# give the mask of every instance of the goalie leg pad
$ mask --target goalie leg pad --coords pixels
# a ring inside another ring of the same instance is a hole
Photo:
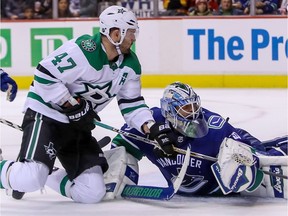
[[[127,185],[136,185],[138,182],[139,176],[138,172],[139,174],[138,160],[131,155],[126,152],[125,147],[121,146],[104,152],[105,157],[109,165],[109,168],[104,175],[104,180],[106,187],[106,194],[103,200],[109,200],[121,197],[121,194],[126,184]]]
[[[267,195],[269,197],[286,198],[287,200],[287,180],[284,179],[279,177],[272,176],[266,175],[264,179],[264,183],[266,187]],[[287,166],[280,166],[272,165],[268,167],[267,166],[262,168],[264,170],[279,174],[286,175],[287,177]]]
[[[263,197],[282,198],[288,199],[287,193],[288,191],[287,182],[288,184],[287,180],[280,177],[265,175],[262,183],[261,186],[251,193],[244,192],[242,193],[241,191],[241,194],[251,196]],[[264,170],[278,174],[285,175],[287,176],[288,172],[288,166],[282,165],[267,165],[261,168]]]
[[[265,187],[266,185],[267,196],[269,197],[286,198],[287,200],[287,180],[284,179],[279,177],[274,176],[270,176],[266,175],[264,181]],[[286,177],[288,173],[287,170],[288,166],[280,166],[272,165],[274,166],[264,167],[261,169],[279,174],[286,175]]]

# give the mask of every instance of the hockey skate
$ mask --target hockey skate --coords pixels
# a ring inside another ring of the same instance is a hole
[[[26,192],[20,192],[16,190],[13,190],[12,192],[12,196],[13,198],[18,200],[22,199],[25,193]]]

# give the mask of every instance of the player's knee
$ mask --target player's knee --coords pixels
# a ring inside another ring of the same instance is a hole
[[[96,203],[100,202],[103,198],[105,194],[106,191],[104,187],[85,187],[77,185],[73,185],[71,189],[71,195],[72,199],[76,202],[83,203],[91,204],[92,203]]]
[[[9,175],[8,180],[10,185],[12,189],[24,192],[32,192],[40,189],[44,187],[46,181],[49,173],[48,167],[45,165],[41,163],[35,162],[15,162],[11,167],[9,171]]]
[[[80,175],[76,178],[73,180],[74,184],[71,188],[71,191],[70,191],[72,199],[76,202],[83,203],[96,203],[100,202],[103,198],[106,192],[106,188],[104,183],[102,171],[100,167],[96,166],[87,170]]]

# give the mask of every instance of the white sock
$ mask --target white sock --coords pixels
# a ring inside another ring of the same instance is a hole
[[[50,174],[47,179],[46,184],[48,187],[61,194],[64,196],[71,198],[70,191],[70,189],[73,183],[69,180],[66,171],[63,169],[58,169]]]

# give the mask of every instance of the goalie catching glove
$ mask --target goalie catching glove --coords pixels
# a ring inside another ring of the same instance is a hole
[[[230,138],[225,138],[220,146],[220,150],[218,156],[218,162],[217,162],[211,166],[213,173],[216,178],[223,193],[227,194],[231,192],[235,192],[237,193],[245,190],[251,192],[257,189],[261,183],[264,177],[263,173],[258,169],[259,165],[259,161],[257,156],[253,155],[250,147],[243,143],[234,140]]]
[[[163,124],[155,123],[150,128],[150,133],[148,134],[148,138],[152,140],[156,140],[158,143],[161,149],[157,148],[157,146],[154,150],[154,153],[158,156],[162,157],[165,156],[172,157],[176,155],[176,152],[175,154],[173,143],[169,136],[169,133],[171,133],[171,129]]]
[[[66,108],[63,109],[63,113],[68,117],[69,121],[76,129],[84,131],[90,131],[94,129],[95,128],[95,124],[93,122],[94,118],[98,120],[99,121],[101,121],[99,116],[95,113],[92,107],[90,102],[82,98],[77,98],[78,103],[73,106]]]

